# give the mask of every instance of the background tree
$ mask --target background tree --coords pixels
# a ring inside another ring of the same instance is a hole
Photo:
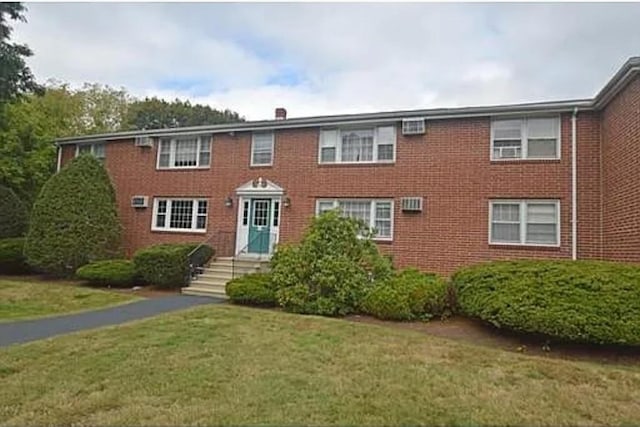
[[[245,120],[236,113],[227,109],[222,111],[214,109],[206,105],[197,104],[193,105],[188,101],[182,101],[178,99],[170,102],[154,97],[135,101],[130,104],[127,116],[125,129],[152,129],[182,127],[189,126],[210,125],[243,121]]]
[[[121,225],[118,218],[114,190],[105,169],[99,161],[90,155],[84,155],[75,159],[67,166],[47,181],[34,204],[25,246],[25,254],[30,265],[42,272],[61,276],[73,274],[77,268],[92,261],[115,258],[120,254]]]
[[[0,3],[0,106],[14,99],[24,93],[41,90],[40,86],[36,83],[33,75],[24,60],[32,55],[32,51],[25,45],[8,42],[13,28],[9,24],[9,20],[20,21],[27,21],[22,13],[26,10],[21,3]]]
[[[0,185],[0,239],[10,238],[23,236],[27,229],[27,212],[23,203],[11,189]]]

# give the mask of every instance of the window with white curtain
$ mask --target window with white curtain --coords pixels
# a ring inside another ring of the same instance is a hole
[[[89,154],[94,156],[100,161],[104,163],[106,157],[105,148],[105,143],[101,142],[102,143],[95,143],[81,144],[77,145],[76,152],[76,157],[83,154]]]
[[[267,133],[255,133],[252,135],[251,156],[251,166],[271,166],[273,161],[274,139],[274,132],[269,132]]]
[[[560,157],[560,117],[531,117],[529,118],[507,119],[493,120],[491,126],[491,160],[528,159],[556,159]]]
[[[374,230],[374,238],[382,240],[391,240],[393,233],[393,201],[385,199],[375,199],[371,200],[357,199],[319,199],[316,205],[316,213],[319,215],[327,211],[334,209],[338,209],[343,216],[363,221],[370,229]]]
[[[210,166],[211,154],[211,136],[192,136],[184,136],[173,138],[161,138],[158,147],[158,160],[157,165],[158,169],[202,168]]]
[[[395,158],[396,131],[394,126],[380,126],[378,127],[331,129],[325,129],[320,131],[319,148],[319,163],[360,163],[393,162]]]
[[[165,231],[200,232],[206,232],[208,205],[207,200],[201,199],[154,198],[154,210],[152,226],[152,230]]]
[[[496,200],[490,202],[490,243],[497,244],[540,245],[553,246],[559,246],[559,201],[555,200]]]

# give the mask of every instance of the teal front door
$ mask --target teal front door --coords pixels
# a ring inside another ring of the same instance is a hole
[[[256,254],[265,254],[269,253],[270,241],[271,207],[271,199],[251,199],[250,216],[249,221],[248,252]]]

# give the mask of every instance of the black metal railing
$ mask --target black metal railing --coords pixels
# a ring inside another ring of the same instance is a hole
[[[262,248],[264,244],[264,239],[268,239],[267,244],[268,249],[266,253],[258,253],[256,259],[256,260],[261,261],[265,258],[269,258],[272,253],[276,243],[276,233],[272,231],[266,232],[259,231],[244,247],[240,249],[232,259],[232,278],[236,278],[236,265],[237,257],[243,254],[247,254],[249,250],[254,244],[259,244]]]
[[[215,231],[193,249],[187,256],[189,268],[188,286],[193,279],[203,272],[204,266],[209,260],[205,246],[210,245],[214,250],[214,256],[233,256],[233,249],[235,245],[235,232],[225,231]]]

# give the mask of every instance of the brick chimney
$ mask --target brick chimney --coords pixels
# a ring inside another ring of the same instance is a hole
[[[279,107],[275,109],[275,119],[278,120],[285,120],[287,117],[287,111],[285,108]]]

